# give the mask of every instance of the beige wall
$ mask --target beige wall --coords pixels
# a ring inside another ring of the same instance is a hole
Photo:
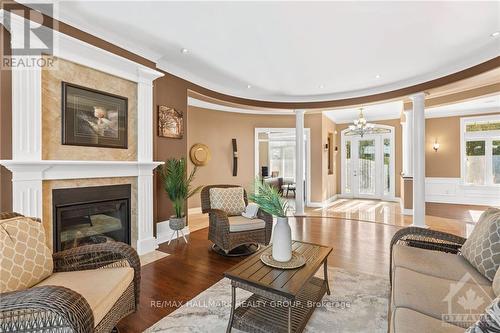
[[[137,160],[137,84],[127,80],[120,78],[71,62],[62,59],[54,58],[54,69],[42,69],[42,158],[48,160]],[[61,109],[62,93],[61,87],[62,81],[75,84],[128,98],[128,149],[102,148],[66,145],[61,145]]]
[[[453,117],[431,118],[426,120],[426,144],[425,148],[426,154],[426,177],[461,178],[460,169],[460,119],[468,116],[455,116]],[[440,147],[437,152],[433,150],[433,145],[437,137]],[[500,114],[500,109],[498,113],[491,114]],[[475,117],[481,115],[473,115]]]
[[[254,151],[255,139],[255,128],[295,128],[295,116],[289,116],[244,114],[215,111],[194,107],[189,107],[188,111],[189,115],[188,125],[189,129],[188,138],[188,150],[194,143],[204,143],[210,148],[212,158],[208,165],[199,168],[195,182],[196,185],[222,184],[239,184],[245,186],[248,190],[252,186],[255,173],[255,155]],[[327,156],[323,148],[326,141],[326,136],[324,136],[323,123],[325,117],[321,114],[305,114],[305,127],[311,129],[311,200],[319,202],[324,200],[325,194],[334,192],[336,188],[327,189],[322,176],[323,171],[327,172],[326,165],[322,158]],[[238,173],[237,177],[232,177],[232,137],[237,139],[239,157],[238,162]],[[199,194],[189,200],[189,208],[200,207]],[[333,123],[328,122],[328,130],[332,129]],[[331,176],[328,181],[332,185]]]
[[[402,169],[402,129],[400,124],[401,120],[399,119],[393,119],[391,120],[373,121],[372,123],[393,126],[395,129],[395,193],[395,197],[400,197],[401,191],[401,183],[399,177],[401,173]],[[337,181],[337,193],[341,193],[341,186],[340,169],[341,165],[340,161],[341,155],[341,146],[340,148],[341,140],[341,131],[347,128],[351,124],[338,124],[336,128],[337,130],[336,140],[338,148],[338,152],[336,155],[336,159],[337,163],[336,167]]]
[[[336,168],[336,164],[337,164],[335,156],[336,155],[334,150],[337,145],[337,142],[335,133],[336,129],[336,125],[334,122],[324,115],[322,115],[322,129],[321,146],[324,147],[328,142],[328,138],[329,134],[333,134],[333,142],[331,143],[333,152],[332,151],[333,156],[332,160],[334,173],[332,174],[328,174],[328,155],[329,151],[322,148],[322,183],[322,201],[328,200],[337,193],[337,179],[336,174],[338,170]]]

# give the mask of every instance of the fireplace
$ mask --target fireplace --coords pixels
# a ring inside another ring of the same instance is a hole
[[[130,244],[131,230],[130,225],[131,185],[121,185],[103,186],[57,189],[52,190],[53,206],[54,250],[59,251],[83,245],[111,241],[118,241]]]

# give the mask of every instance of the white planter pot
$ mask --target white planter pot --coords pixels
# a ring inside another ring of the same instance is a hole
[[[288,217],[277,217],[277,222],[275,226],[273,231],[272,248],[272,256],[274,260],[281,262],[286,262],[291,260],[292,254],[292,248],[291,229],[288,223]]]

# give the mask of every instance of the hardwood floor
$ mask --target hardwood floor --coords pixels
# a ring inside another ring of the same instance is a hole
[[[220,256],[211,250],[211,244],[207,239],[209,231],[205,228],[190,233],[188,245],[181,241],[173,241],[169,247],[166,243],[160,245],[159,251],[169,252],[170,256],[142,267],[141,294],[139,310],[121,321],[118,326],[121,332],[141,332],[224,277],[222,273],[244,258],[229,258]],[[392,218],[386,223],[370,221],[360,221],[338,217],[320,217],[290,218],[293,239],[331,246],[333,251],[328,260],[329,265],[360,272],[377,275],[387,275],[389,264],[389,244],[394,233],[405,225],[411,224],[411,218],[399,220],[401,224]],[[448,231],[460,235],[466,234],[466,222],[449,219],[454,216],[467,221],[468,210],[476,207],[457,207],[453,205],[428,207],[428,213],[440,216],[429,216],[426,221],[431,228]],[[199,216],[200,221],[207,217]]]

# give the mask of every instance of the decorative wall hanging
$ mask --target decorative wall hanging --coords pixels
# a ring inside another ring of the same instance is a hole
[[[238,158],[237,143],[236,139],[233,138],[232,140],[233,158],[233,176],[237,176],[238,164]]]
[[[162,137],[172,138],[176,138],[180,139],[183,138],[184,125],[183,122],[183,114],[182,112],[170,107],[160,105],[158,111],[158,135]]]
[[[92,89],[68,83],[62,81],[62,144],[67,145],[90,146],[116,148],[127,148],[128,123],[127,119],[128,109],[128,99],[123,97]]]
[[[197,143],[192,146],[190,150],[190,158],[192,162],[195,166],[203,166],[207,165],[211,158],[211,154],[209,149],[206,145]]]

